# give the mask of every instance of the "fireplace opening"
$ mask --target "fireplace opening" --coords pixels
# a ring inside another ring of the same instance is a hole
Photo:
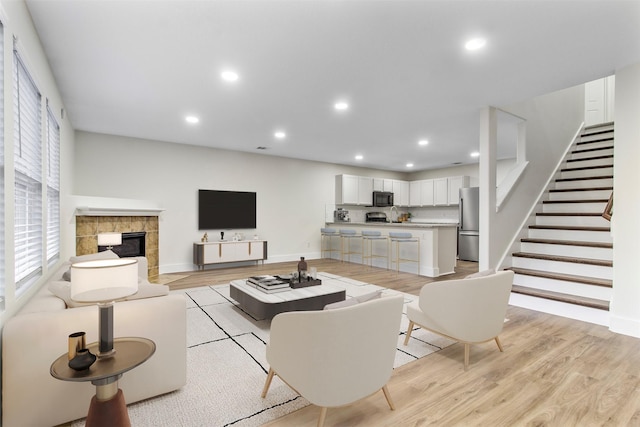
[[[146,256],[145,243],[146,232],[129,232],[127,233],[122,233],[122,244],[114,246],[110,249],[120,257],[127,257]],[[109,248],[106,246],[98,246],[98,252],[106,251]]]

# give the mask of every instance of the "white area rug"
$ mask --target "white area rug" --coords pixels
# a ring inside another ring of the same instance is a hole
[[[130,405],[128,409],[132,426],[258,426],[308,405],[308,402],[275,377],[265,400],[260,397],[269,367],[265,357],[265,346],[268,341],[270,320],[256,321],[249,315],[243,312],[229,296],[229,285],[221,285],[188,289],[172,292],[185,294],[187,301],[187,384],[180,390]],[[403,343],[408,321],[404,313],[398,338],[395,368],[437,351],[455,342],[420,329],[413,332],[409,345],[405,347]],[[418,297],[326,273],[318,273],[322,280],[338,280],[346,289],[347,298],[382,289],[384,294],[402,294],[405,298],[405,305]],[[73,423],[74,427],[84,426],[84,419]]]

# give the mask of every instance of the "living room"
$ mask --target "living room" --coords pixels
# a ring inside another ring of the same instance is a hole
[[[320,251],[319,230],[325,220],[325,206],[334,202],[334,176],[341,173],[407,180],[439,175],[462,174],[481,178],[481,163],[416,172],[397,171],[328,162],[297,159],[168,142],[160,140],[110,134],[106,131],[74,129],[71,116],[60,112],[66,108],[61,93],[25,2],[2,2],[5,37],[5,75],[9,75],[12,46],[11,35],[17,36],[18,44],[52,109],[57,115],[61,129],[61,235],[60,260],[66,260],[76,253],[75,215],[78,208],[89,207],[129,210],[133,212],[149,209],[157,209],[159,221],[159,274],[193,270],[192,243],[200,240],[202,232],[197,229],[196,196],[199,188],[255,191],[258,195],[258,226],[254,233],[269,242],[269,262],[287,262],[305,256],[310,259],[318,258]],[[639,180],[636,164],[638,149],[634,142],[638,133],[638,66],[637,61],[633,65],[609,63],[609,73],[616,74],[616,162],[615,166],[616,216],[613,232],[615,243],[615,296],[612,302],[612,330],[636,337],[640,336],[640,310],[635,303],[638,296],[635,262],[639,253],[636,245],[640,232],[635,220],[638,215],[636,184]],[[10,286],[15,253],[8,236],[13,232],[10,219],[13,212],[12,200],[6,200],[5,281],[6,291],[3,311],[0,318],[2,324],[18,311],[56,269],[56,265],[44,266],[42,276],[30,289],[18,292]],[[5,87],[9,85],[10,78],[5,77]],[[5,144],[13,138],[6,134]],[[4,175],[10,177],[10,169]]]

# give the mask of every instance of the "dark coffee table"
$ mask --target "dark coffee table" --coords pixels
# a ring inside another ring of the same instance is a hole
[[[345,300],[346,296],[345,288],[337,284],[337,280],[328,279],[323,281],[321,285],[289,290],[273,293],[266,293],[249,284],[244,280],[237,280],[230,283],[230,297],[238,302],[239,306],[257,320],[270,319],[281,312],[296,311],[321,310],[328,304]]]

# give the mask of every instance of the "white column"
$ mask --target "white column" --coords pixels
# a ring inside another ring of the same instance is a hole
[[[640,157],[640,63],[621,69],[616,74],[614,162],[614,199],[612,223],[613,246],[613,294],[610,309],[611,322],[610,329],[615,332],[640,337],[640,275],[638,275],[638,261],[640,257],[640,169],[638,165]]]
[[[491,247],[491,236],[496,216],[496,169],[497,137],[497,110],[492,107],[483,107],[480,112],[479,159],[480,215],[479,258],[479,270],[483,270],[496,267],[500,254]]]

